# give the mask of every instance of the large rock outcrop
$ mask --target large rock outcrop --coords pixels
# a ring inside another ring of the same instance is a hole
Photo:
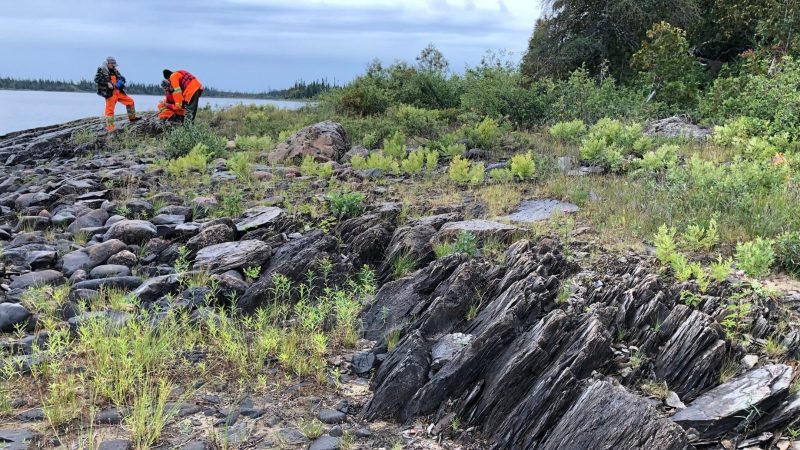
[[[338,161],[350,147],[345,131],[341,124],[328,120],[311,125],[300,130],[284,142],[280,143],[268,157],[269,163],[274,164],[290,163],[308,155],[312,156],[318,161],[324,162],[329,161]]]

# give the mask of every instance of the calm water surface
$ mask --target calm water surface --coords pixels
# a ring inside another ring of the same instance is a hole
[[[22,91],[0,90],[0,135],[15,131],[61,123],[92,116],[103,116],[104,98],[92,93],[47,92],[43,91]],[[209,105],[213,108],[221,108],[242,104],[272,105],[287,109],[296,109],[304,105],[304,102],[275,100],[218,98],[201,97],[201,106]],[[137,111],[155,110],[158,102],[162,97],[146,95],[131,95],[135,101]],[[125,107],[118,103],[116,114],[125,114]]]

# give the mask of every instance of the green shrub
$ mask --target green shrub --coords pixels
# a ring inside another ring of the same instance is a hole
[[[656,258],[663,264],[669,264],[677,252],[677,246],[675,242],[675,237],[677,230],[673,227],[668,227],[664,224],[659,227],[659,229],[654,238],[654,243],[656,250]]]
[[[624,159],[620,148],[615,145],[609,145],[601,138],[591,138],[584,141],[581,147],[580,152],[581,159],[589,163],[594,164],[612,170],[618,170],[621,166]]]
[[[718,256],[717,261],[710,263],[710,274],[712,279],[718,283],[720,283],[726,280],[730,274],[733,266],[733,258],[728,258],[723,260],[721,256]]]
[[[754,136],[762,136],[768,134],[769,122],[765,120],[748,117],[739,117],[730,120],[724,125],[714,127],[712,139],[715,143],[725,146],[732,146],[740,143]]]
[[[773,241],[769,239],[763,239],[759,237],[750,242],[737,244],[736,252],[735,256],[737,267],[742,270],[748,275],[754,277],[766,276],[775,260],[775,254],[773,248]]]
[[[449,166],[448,175],[451,180],[458,184],[467,184],[469,181],[470,161],[458,156],[452,158]]]
[[[800,232],[796,231],[792,232],[785,232],[778,236],[775,242],[775,249],[776,263],[788,273],[796,276],[800,275]]]
[[[413,151],[408,154],[408,157],[400,162],[400,167],[402,172],[412,175],[417,175],[421,173],[426,164],[426,161],[430,152],[431,151],[423,149]]]
[[[686,248],[693,251],[702,250],[711,250],[718,242],[719,238],[717,230],[717,222],[715,218],[710,218],[707,228],[697,224],[690,224],[683,236],[683,243]]]
[[[359,155],[354,156],[351,160],[351,164],[354,169],[363,170],[377,169],[385,173],[389,173],[396,174],[400,172],[400,167],[398,162],[395,158],[386,155],[381,151],[373,151],[365,158]]]
[[[489,171],[489,176],[490,180],[496,183],[507,183],[513,181],[514,176],[511,170],[507,168],[496,168]]]
[[[371,150],[379,143],[379,139],[377,134],[373,132],[365,134],[361,141],[362,145],[366,148]]]
[[[248,152],[236,152],[227,159],[226,164],[228,168],[236,177],[239,181],[249,181],[251,178],[252,169],[251,156]]]
[[[486,116],[482,121],[473,128],[468,128],[466,131],[467,137],[474,146],[487,150],[491,150],[498,146],[500,140],[504,132],[496,120]]]
[[[652,174],[662,172],[676,166],[678,162],[678,156],[679,146],[672,144],[665,144],[653,151],[646,152],[641,159],[636,160],[635,164],[638,170],[646,174]]]
[[[429,139],[436,137],[442,124],[440,120],[440,116],[439,111],[419,108],[408,105],[402,105],[391,108],[388,114],[391,119],[396,120],[399,125],[407,135],[424,137]]]
[[[384,140],[383,147],[383,152],[387,155],[394,158],[399,159],[405,158],[407,154],[405,142],[406,142],[406,136],[401,132],[397,130],[391,137]]]
[[[463,156],[466,152],[466,146],[462,144],[456,143],[452,143],[444,146],[440,146],[438,151],[443,157],[448,158],[452,158],[456,156]]]
[[[536,176],[535,170],[536,166],[531,152],[524,154],[517,154],[512,157],[510,167],[511,174],[521,180],[532,180]]]
[[[194,172],[201,173],[205,173],[210,156],[207,146],[202,143],[198,143],[185,155],[171,160],[167,163],[166,170],[171,177],[177,179],[185,177]]]
[[[426,170],[429,174],[434,172],[438,166],[439,154],[436,150],[427,150],[425,156],[425,162]]]
[[[578,144],[585,135],[587,130],[585,123],[579,119],[566,122],[559,122],[550,127],[549,131],[552,136],[563,143],[572,144]]]
[[[330,210],[332,214],[341,219],[354,217],[358,215],[363,211],[365,207],[364,203],[365,195],[359,192],[338,192],[330,194],[329,200]]]
[[[215,157],[222,155],[225,148],[225,140],[221,137],[216,135],[208,126],[201,124],[186,124],[181,126],[173,128],[167,133],[166,140],[166,152],[169,158],[171,159],[186,155],[199,144],[203,144],[210,156]]]
[[[274,142],[270,136],[241,136],[237,135],[234,140],[236,148],[251,151],[268,151],[272,149]]]
[[[357,78],[343,89],[336,91],[332,91],[321,97],[323,104],[332,104],[337,112],[348,115],[356,115],[360,116],[380,114],[384,112],[390,106],[391,102],[388,91],[382,86],[378,78],[370,76],[362,76]]]
[[[316,176],[322,179],[329,179],[333,173],[333,162],[318,163],[313,155],[305,155],[302,160],[300,167],[300,173],[304,176]]]
[[[439,242],[433,245],[434,254],[438,260],[452,254],[466,254],[470,256],[474,256],[478,255],[477,237],[468,231],[463,230],[458,233],[455,240],[448,242]]]

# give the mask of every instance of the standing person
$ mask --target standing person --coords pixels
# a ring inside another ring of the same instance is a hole
[[[166,80],[162,80],[161,86],[165,93],[165,98],[158,103],[158,117],[163,120],[172,122],[173,121],[183,121],[184,119],[185,110],[177,108],[171,88],[170,82]]]
[[[105,98],[105,108],[106,130],[111,131],[115,130],[114,113],[116,103],[119,102],[126,106],[130,123],[139,120],[135,111],[134,100],[125,93],[124,89],[126,81],[124,77],[118,72],[116,59],[112,57],[107,57],[105,63],[98,67],[95,78],[95,82],[97,87],[97,94]]]
[[[164,79],[169,81],[172,91],[173,98],[178,109],[185,109],[185,121],[193,122],[197,112],[200,98],[203,92],[203,87],[199,80],[189,72],[184,70],[172,71],[164,68],[163,73]]]

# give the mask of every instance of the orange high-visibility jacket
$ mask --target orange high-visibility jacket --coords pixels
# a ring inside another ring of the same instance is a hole
[[[198,90],[202,89],[202,85],[197,78],[187,71],[183,70],[179,70],[174,72],[173,72],[169,79],[169,81],[173,89],[173,96],[177,107],[182,108],[184,103],[191,101],[192,97]]]

